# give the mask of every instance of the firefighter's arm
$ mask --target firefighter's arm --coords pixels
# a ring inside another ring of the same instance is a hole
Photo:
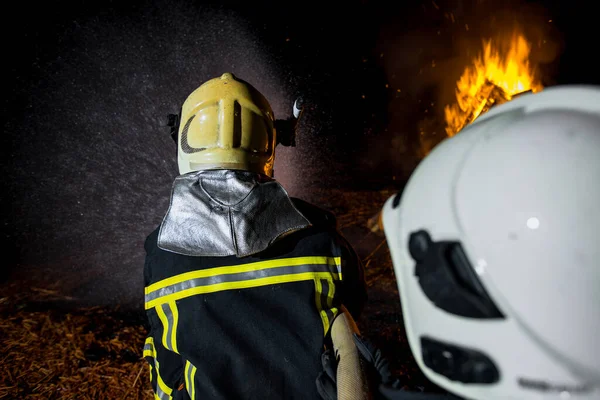
[[[338,231],[339,245],[341,252],[341,263],[342,273],[341,282],[339,286],[341,303],[339,312],[333,322],[330,332],[333,348],[328,350],[323,354],[322,359],[324,369],[319,375],[316,382],[318,392],[323,400],[344,400],[348,399],[361,400],[366,400],[371,398],[369,383],[366,375],[365,366],[359,356],[358,350],[353,341],[353,335],[360,333],[355,321],[360,315],[367,299],[366,285],[362,263],[352,246]]]
[[[341,301],[355,320],[357,321],[367,300],[367,291],[363,264],[353,248],[350,244],[344,237],[340,235],[341,247],[342,280],[341,287]]]
[[[166,348],[163,343],[163,333],[161,328],[156,326],[156,311],[152,309],[147,312],[151,328],[145,343],[143,355],[149,366],[151,384],[155,395],[155,399],[166,400],[184,400],[189,398],[185,389],[184,374],[183,375],[184,367],[183,361],[180,355]]]
[[[146,309],[149,333],[144,346],[143,355],[149,366],[151,383],[154,394],[154,399],[163,400],[190,400],[184,385],[184,363],[182,357],[176,352],[176,337],[175,332],[169,332],[168,318],[166,326],[159,314],[157,307]],[[152,263],[149,261],[155,246],[151,245],[156,242],[156,230],[147,239],[145,243],[146,257],[144,268],[144,284],[147,288],[152,282]],[[164,318],[164,309],[160,306]]]

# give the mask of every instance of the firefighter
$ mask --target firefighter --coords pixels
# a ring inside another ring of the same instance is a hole
[[[366,287],[361,263],[353,249],[337,229],[334,215],[305,201],[290,197],[273,175],[276,145],[283,142],[293,145],[293,121],[276,119],[268,102],[253,86],[229,72],[204,83],[186,98],[179,115],[171,116],[172,134],[176,141],[179,173],[173,184],[169,208],[161,224],[145,241],[145,307],[150,328],[143,355],[149,363],[152,387],[157,399],[319,399],[315,381],[320,370],[322,350],[331,346],[331,324],[341,311],[347,309],[351,318],[357,319],[366,300]],[[296,103],[293,114],[297,117],[299,109]]]
[[[397,280],[407,338],[416,362],[429,380],[448,391],[447,395],[408,392],[397,388],[403,385],[401,378],[392,378],[379,350],[360,337],[354,339],[366,359],[376,361],[380,371],[380,397],[386,399],[406,399],[461,398],[486,400],[505,399],[600,399],[600,208],[600,87],[566,85],[547,88],[539,93],[523,95],[491,109],[455,136],[442,142],[420,164],[410,178],[403,192],[388,199],[383,208],[383,225]]]

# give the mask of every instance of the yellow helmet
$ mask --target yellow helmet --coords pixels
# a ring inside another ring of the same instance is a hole
[[[213,169],[230,169],[250,171],[272,176],[276,143],[273,112],[266,98],[252,86],[229,73],[225,73],[221,76],[207,81],[189,95],[182,107],[177,124],[178,165],[180,174],[185,174],[193,171]]]

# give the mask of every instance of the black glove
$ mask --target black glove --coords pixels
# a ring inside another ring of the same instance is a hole
[[[380,350],[369,340],[355,333],[353,336],[355,344],[362,357],[372,368],[377,375],[376,382],[378,384],[392,384],[392,375],[389,369],[389,363]]]
[[[317,377],[316,381],[317,391],[323,400],[337,400],[337,360],[333,350],[328,348],[321,356],[321,361],[323,369]]]

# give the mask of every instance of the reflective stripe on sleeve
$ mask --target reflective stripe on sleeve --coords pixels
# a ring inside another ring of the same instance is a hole
[[[332,306],[335,290],[335,285],[332,278],[326,279],[315,279],[315,298],[316,306],[323,324],[324,332],[324,336],[327,335],[332,322],[338,312],[338,309]]]
[[[185,368],[185,376],[186,388],[191,399],[195,400],[195,381],[196,367],[192,365],[189,361],[186,361]]]
[[[163,327],[162,343],[164,347],[178,354],[177,343],[177,332],[179,316],[176,301],[171,301],[167,303],[160,304],[155,307],[157,313],[162,323]]]
[[[154,362],[154,368],[156,375],[157,379],[157,386],[154,395],[155,399],[164,400],[170,400],[171,398],[172,389],[167,386],[162,379],[160,375],[160,368],[155,347],[154,342],[152,337],[148,337],[146,340],[143,353],[144,357],[151,357]]]

